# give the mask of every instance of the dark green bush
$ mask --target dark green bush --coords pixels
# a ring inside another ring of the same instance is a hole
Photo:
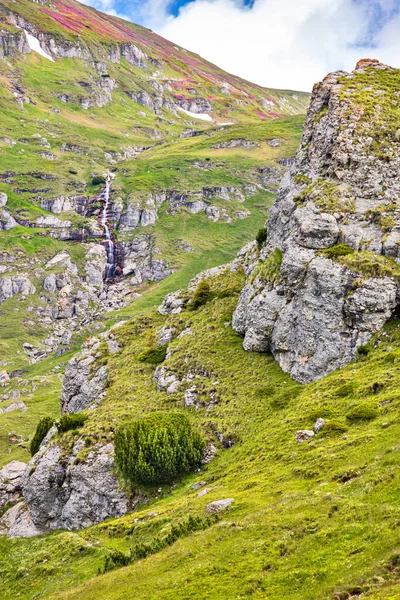
[[[260,247],[266,242],[267,236],[267,229],[265,228],[263,228],[259,230],[256,235],[256,241],[259,247]]]
[[[39,449],[40,445],[50,429],[54,423],[54,419],[48,416],[44,416],[39,422],[36,429],[34,436],[31,441],[30,446],[30,450],[32,457]]]
[[[361,403],[354,406],[350,408],[346,414],[346,418],[350,421],[372,420],[378,416],[378,411],[376,407],[372,405],[365,402],[361,402]]]
[[[220,520],[220,516],[216,514],[205,518],[190,515],[177,523],[172,523],[166,531],[154,537],[149,541],[141,541],[134,544],[131,548],[129,554],[125,554],[118,550],[110,550],[106,558],[103,573],[147,557],[160,551],[164,548],[171,545],[179,539],[194,532],[204,530],[218,522]]]
[[[100,175],[97,175],[93,177],[92,182],[93,185],[98,185],[105,184],[106,182],[106,180],[104,176]]]
[[[137,355],[137,361],[142,362],[149,364],[158,364],[162,363],[165,359],[168,345],[167,344],[156,347],[150,347],[146,349]]]
[[[83,413],[69,413],[62,416],[60,420],[56,425],[59,433],[63,433],[70,430],[74,430],[84,425],[85,422],[89,417]]]
[[[212,294],[209,283],[206,281],[200,281],[195,291],[192,299],[187,306],[192,310],[196,310],[201,306],[207,303],[213,297]]]
[[[106,557],[104,566],[103,573],[105,573],[114,569],[117,568],[128,565],[131,561],[131,557],[128,553],[127,555],[120,551],[116,549],[108,551],[110,552]]]
[[[322,432],[323,435],[327,434],[336,435],[334,434],[340,435],[338,434],[345,433],[348,429],[348,428],[345,423],[342,422],[336,419],[331,419],[333,420],[328,420],[323,427]]]
[[[342,243],[320,251],[320,254],[325,257],[333,260],[339,257],[346,256],[354,253],[354,249],[344,243]]]
[[[357,357],[359,357],[360,358],[368,355],[372,349],[371,345],[367,344],[366,345],[362,345],[357,348]]]
[[[192,429],[190,423],[185,415],[176,413],[154,413],[144,418],[123,426],[115,434],[115,457],[116,463],[122,474],[134,484],[152,484],[168,482],[200,465],[204,452],[205,444],[198,432]]]

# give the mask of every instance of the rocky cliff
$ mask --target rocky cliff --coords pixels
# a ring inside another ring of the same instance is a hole
[[[283,370],[302,383],[318,379],[354,359],[358,348],[367,342],[398,309],[400,265],[399,176],[400,166],[399,71],[373,60],[361,60],[352,73],[332,73],[315,86],[296,160],[289,174],[284,177],[266,225],[266,242],[260,244],[259,259],[253,263],[233,318],[233,328],[244,336],[243,346],[246,350],[262,352],[271,351]]]

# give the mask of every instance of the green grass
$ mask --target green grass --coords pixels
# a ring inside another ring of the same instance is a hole
[[[108,357],[110,384],[106,399],[78,432],[67,432],[59,441],[67,447],[80,435],[98,441],[111,439],[110,427],[156,410],[183,410],[183,388],[170,396],[156,390],[152,381],[154,366],[138,362],[137,356],[147,343],[145,338],[165,324],[181,330],[190,325],[193,333],[171,343],[171,357],[164,363],[180,380],[189,370],[197,374],[198,401],[209,404],[211,392],[216,401],[211,409],[185,410],[189,418],[218,449],[216,457],[196,475],[187,476],[175,486],[164,485],[161,492],[149,487],[150,503],[125,516],[75,533],[56,533],[31,540],[1,540],[2,555],[8,557],[0,565],[3,599],[15,598],[16,585],[20,599],[39,598],[93,600],[141,599],[281,598],[287,600],[332,600],[337,592],[344,593],[360,588],[366,598],[379,599],[397,598],[399,587],[398,558],[400,507],[398,501],[399,435],[400,431],[398,373],[400,362],[400,322],[389,323],[376,338],[368,355],[317,382],[301,387],[282,372],[270,355],[243,352],[240,337],[228,327],[243,275],[229,273],[210,279],[211,290],[230,289],[232,295],[215,298],[197,310],[169,317],[148,313],[114,331],[123,350]],[[231,497],[236,501],[218,522],[179,537],[170,545],[159,542],[188,516],[204,519],[206,506],[210,501]],[[293,433],[300,428],[311,428],[318,417],[323,417],[328,424],[310,443],[296,444]],[[198,498],[191,484],[204,480],[210,493]],[[214,432],[236,443],[225,450]],[[119,568],[120,554],[127,557],[132,550],[131,564]],[[155,548],[142,559],[132,548]],[[355,406],[372,407],[367,413],[355,418]],[[112,563],[114,569],[102,575],[97,574]]]

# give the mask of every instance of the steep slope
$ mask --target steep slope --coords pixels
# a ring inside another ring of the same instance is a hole
[[[400,157],[399,150],[400,102],[399,98],[400,72],[373,60],[361,60],[353,73],[333,73],[315,87],[295,164],[283,181],[266,227],[266,240],[257,264],[253,265],[233,320],[234,329],[244,335],[244,347],[248,350],[265,351],[270,349],[283,369],[301,383],[317,379],[346,364],[356,356],[357,349],[366,343],[398,309],[399,277],[399,190]]]
[[[250,239],[264,218],[278,180],[286,167],[277,161],[291,157],[300,132],[302,117],[275,118],[303,112],[309,95],[260,88],[224,72],[145,29],[74,2],[51,3],[26,1],[0,3],[1,128],[0,141],[0,243],[1,260],[0,301],[6,316],[2,325],[2,363],[8,372],[18,371],[47,356],[68,351],[79,337],[87,335],[86,327],[102,328],[99,318],[104,312],[130,304],[143,284],[162,280],[172,273],[185,284],[200,269],[231,259],[244,241]],[[111,178],[106,201],[105,180],[107,172]],[[111,290],[108,279],[116,274]]]
[[[7,502],[14,505],[4,514],[0,525],[11,537],[34,536],[30,539],[0,539],[5,560],[0,564],[4,598],[31,597],[59,599],[185,598],[282,598],[289,600],[347,600],[361,597],[379,600],[394,600],[399,594],[398,478],[399,474],[398,364],[400,359],[399,320],[392,320],[360,347],[349,365],[303,387],[285,374],[270,353],[243,350],[241,337],[234,330],[238,310],[246,310],[253,300],[250,295],[244,303],[244,291],[261,273],[280,297],[276,286],[283,275],[281,255],[275,248],[267,260],[262,261],[272,235],[293,233],[271,228],[281,210],[285,182],[274,205],[267,232],[260,231],[256,241],[246,245],[232,263],[206,271],[193,279],[187,288],[167,294],[157,311],[149,310],[159,291],[149,291],[148,304],[136,305],[136,317],[86,341],[66,367],[61,396],[61,410],[70,428],[64,432],[52,427],[23,473],[16,463],[0,474],[0,490],[9,484]],[[201,470],[165,485],[130,485],[114,464],[114,435],[118,428],[157,410],[185,414],[208,444]],[[391,103],[399,71],[365,60],[351,76],[341,75],[343,96],[338,95],[339,110],[357,103],[359,115],[367,114],[370,93]],[[392,146],[392,127],[398,112],[386,110],[384,122],[364,120],[365,126],[380,139],[380,148]],[[314,115],[320,105],[321,85],[316,87],[307,122],[314,136],[318,121]],[[361,250],[322,254],[335,276],[335,259],[361,256]],[[333,125],[338,108],[329,92],[337,83],[337,73],[326,80]],[[326,298],[321,279],[312,290],[316,307]],[[387,266],[389,258],[370,252],[367,256],[370,265]],[[372,314],[366,303],[353,322],[354,329]],[[10,395],[31,382],[16,379],[7,386]],[[397,283],[397,271],[389,271],[382,291]],[[371,157],[370,169],[380,174],[380,157]],[[352,213],[356,225],[369,232],[357,211]],[[325,136],[331,155],[340,145],[340,136],[333,145]],[[305,170],[314,162],[313,154],[302,163]],[[344,263],[351,275],[355,263]],[[305,149],[304,138],[297,161]],[[367,278],[377,279],[375,270]],[[62,528],[76,531],[53,531]]]
[[[318,382],[302,387],[283,373],[271,356],[243,351],[240,338],[228,325],[236,305],[244,275],[227,269],[209,278],[211,296],[200,309],[164,316],[152,313],[113,330],[113,353],[88,343],[84,352],[97,354],[98,368],[107,363],[109,382],[106,396],[81,429],[53,437],[53,444],[64,451],[74,500],[70,507],[78,508],[74,518],[82,518],[82,506],[76,500],[85,498],[85,471],[102,445],[109,444],[116,425],[156,409],[184,411],[215,448],[215,458],[195,474],[172,486],[166,485],[145,490],[150,505],[138,505],[133,513],[78,532],[61,532],[26,540],[0,540],[3,598],[32,598],[32,589],[38,598],[120,599],[125,598],[188,598],[267,597],[297,600],[352,598],[396,598],[399,589],[398,554],[398,407],[399,321],[391,323],[356,362]],[[152,384],[156,366],[140,362],[139,357],[159,330],[172,332],[168,358],[162,365],[164,380],[179,382],[179,387],[167,393],[161,377]],[[35,509],[43,514],[53,493],[61,500],[68,481],[62,481],[65,464],[53,469],[58,485],[44,486],[45,471],[40,466],[40,454],[51,455],[43,449],[29,468],[30,483],[43,479]],[[216,522],[206,522],[208,504],[231,498],[235,500]],[[317,435],[302,444],[295,441],[295,433],[300,429],[310,430],[321,417],[325,422]],[[196,530],[191,530],[187,515],[201,519]],[[88,519],[92,504],[88,503],[92,489],[83,515]],[[51,518],[55,517],[61,504],[53,505]]]
[[[58,415],[62,373],[68,360],[90,334],[102,331],[122,315],[112,312],[122,308],[126,317],[148,304],[156,305],[167,292],[185,286],[198,271],[229,261],[263,224],[279,181],[296,148],[309,95],[261,88],[232,76],[145,29],[74,2],[38,2],[26,1],[0,2],[0,311],[1,376],[6,388],[1,391],[0,435],[1,465],[12,459],[29,460],[28,443],[42,414]],[[147,297],[149,286],[159,286],[155,296]],[[10,382],[17,383],[18,390],[9,391]],[[105,176],[110,177],[107,195]]]

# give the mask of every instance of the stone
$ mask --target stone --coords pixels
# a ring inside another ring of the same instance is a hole
[[[185,303],[181,295],[181,291],[176,291],[178,292],[173,292],[167,295],[163,300],[162,304],[158,308],[158,313],[162,315],[177,314],[181,313],[184,307]]]
[[[14,505],[21,497],[21,487],[22,477],[26,467],[26,463],[14,460],[3,467],[0,471],[0,512],[2,512],[6,506]]]
[[[5,301],[18,294],[29,295],[33,294],[37,291],[30,280],[26,276],[22,276],[14,275],[16,276],[4,277],[0,277],[0,304]]]
[[[28,464],[22,479],[23,497],[29,512],[29,524],[33,524],[37,531],[43,532],[58,529],[73,529],[85,527],[102,521],[106,518],[120,516],[128,510],[130,505],[126,495],[120,489],[113,473],[114,463],[112,443],[99,447],[90,452],[84,462],[75,460],[75,456],[83,444],[83,440],[79,440],[70,454],[62,459],[63,451],[57,444],[52,443],[38,452]]]
[[[196,491],[205,485],[206,485],[206,482],[204,481],[203,481],[196,483],[192,484],[192,489]]]
[[[25,413],[28,409],[24,402],[20,401],[16,401],[4,409],[0,409],[0,414],[3,414],[15,411],[16,410],[20,410]]]
[[[228,498],[226,499],[218,500],[208,504],[206,509],[209,514],[215,514],[227,509],[228,508],[233,504],[234,500],[234,498]]]
[[[10,380],[10,377],[7,371],[3,369],[1,370],[0,371],[0,384],[6,382]]]
[[[318,418],[313,428],[315,434],[318,434],[324,426],[325,424],[325,420],[322,418]]]
[[[174,338],[176,332],[176,328],[174,327],[170,327],[164,326],[164,327],[157,331],[157,345],[163,345],[171,343]]]
[[[44,533],[44,531],[36,527],[32,520],[30,513],[24,502],[20,502],[9,509],[0,520],[0,533],[6,534],[11,538],[18,538],[22,537],[25,538],[32,537]]]
[[[196,386],[192,386],[192,387],[184,391],[184,405],[186,408],[192,406],[196,406],[198,394]]]
[[[211,490],[211,488],[204,488],[203,490],[199,491],[196,495],[197,498],[203,497],[203,496],[208,494]]]
[[[60,397],[62,414],[81,411],[88,407],[94,403],[98,405],[103,398],[107,380],[107,365],[96,365],[96,361],[95,354],[100,344],[100,340],[96,340],[92,346],[84,347],[81,352],[73,357],[66,366],[62,388],[61,399]]]
[[[307,441],[315,436],[315,432],[312,430],[300,430],[295,433],[295,441],[299,443]]]

